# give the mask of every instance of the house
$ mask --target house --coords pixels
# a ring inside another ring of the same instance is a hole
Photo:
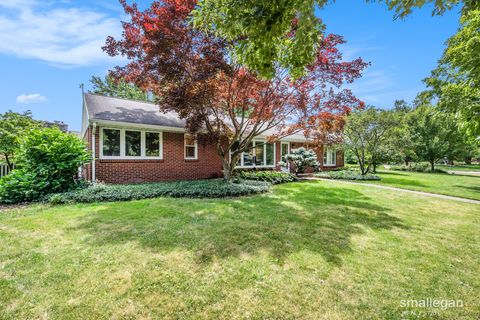
[[[94,160],[84,167],[83,174],[85,179],[110,183],[132,183],[187,179],[200,179],[222,177],[222,164],[214,145],[201,138],[193,139],[185,130],[185,122],[174,113],[162,113],[155,104],[109,97],[87,93],[84,96],[81,135],[86,142]],[[307,145],[307,141],[303,135],[292,135],[274,143],[264,143],[266,137],[259,137],[253,143],[253,150],[244,154],[240,161],[238,168],[245,168],[284,170],[278,164],[282,156],[289,153],[292,149]],[[318,146],[316,150],[322,169],[330,169],[340,167],[344,165],[343,152]]]

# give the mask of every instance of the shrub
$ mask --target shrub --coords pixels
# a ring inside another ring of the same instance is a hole
[[[227,182],[222,179],[213,179],[211,180],[183,181],[124,185],[117,185],[93,184],[86,188],[76,190],[44,197],[46,201],[52,204],[101,202],[108,201],[125,201],[159,197],[163,196],[172,197],[205,198],[216,198],[240,196],[267,192],[272,184],[262,181],[258,181],[244,180],[236,182]]]
[[[236,172],[235,177],[240,179],[251,180],[256,180],[269,182],[273,184],[278,184],[282,183],[293,182],[297,180],[295,176],[289,173],[275,171],[269,170],[271,171],[240,171]]]
[[[291,167],[295,170],[295,174],[303,173],[306,168],[310,167],[316,170],[320,165],[318,161],[317,162],[317,157],[316,153],[312,150],[308,150],[301,146],[300,148],[292,150],[292,153],[285,155],[286,161],[294,165]],[[279,165],[286,166],[286,163],[280,162]]]
[[[0,202],[7,203],[15,203],[25,201],[34,201],[46,194],[66,191],[74,188],[78,185],[75,179],[79,167],[89,160],[89,156],[85,150],[85,145],[83,141],[71,134],[65,133],[56,128],[40,128],[30,131],[21,145],[19,154],[17,160],[18,169],[13,170],[10,174],[0,179]]]
[[[326,178],[333,179],[354,180],[380,180],[380,177],[376,175],[371,174],[361,175],[361,174],[354,171],[344,170],[342,171],[332,171],[324,172],[316,174],[316,176]]]
[[[390,170],[402,171],[417,172],[431,172],[430,164],[425,162],[419,162],[415,163],[409,163],[409,165],[404,164],[400,166],[392,166],[391,165]],[[436,173],[448,173],[447,171],[442,169],[437,168],[433,171]]]

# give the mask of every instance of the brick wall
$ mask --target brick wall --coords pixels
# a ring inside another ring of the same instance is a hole
[[[194,160],[188,160],[184,159],[184,133],[163,132],[163,159],[140,159],[136,160],[126,159],[99,159],[99,130],[98,126],[96,130],[95,145],[96,154],[95,165],[96,180],[107,183],[131,183],[201,179],[222,177],[222,166],[220,157],[217,154],[215,146],[204,141],[200,138],[198,142],[198,159]],[[92,180],[92,172],[91,163],[85,165],[82,174],[85,179]],[[326,170],[343,166],[343,152],[337,151],[337,166],[321,168]],[[91,142],[91,126],[86,131],[84,138],[89,150],[92,150]],[[323,162],[323,148],[319,146],[316,150],[319,162]],[[276,162],[280,161],[280,142],[276,142]],[[303,144],[291,143],[291,149],[297,148]],[[280,170],[278,166],[275,169]]]

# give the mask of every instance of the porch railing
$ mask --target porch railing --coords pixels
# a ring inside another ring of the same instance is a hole
[[[6,164],[0,164],[0,178],[9,174],[11,170],[9,166]]]

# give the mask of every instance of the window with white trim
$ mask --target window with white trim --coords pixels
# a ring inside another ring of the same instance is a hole
[[[275,167],[275,144],[257,140],[258,141],[252,141],[248,146],[246,151],[242,153],[238,162],[237,166],[246,168],[251,167]]]
[[[162,132],[149,131],[129,129],[107,128],[101,128],[100,133],[100,158],[107,159],[163,159],[163,145]]]
[[[323,164],[326,166],[335,166],[336,164],[336,152],[334,149],[330,148],[326,148],[324,151],[323,158]]]
[[[184,134],[184,149],[185,159],[197,159],[198,157],[198,145],[197,141],[195,137],[189,134]]]
[[[102,155],[111,157],[115,157],[115,156],[119,157],[121,152],[121,130],[117,129],[102,129],[103,132]]]

